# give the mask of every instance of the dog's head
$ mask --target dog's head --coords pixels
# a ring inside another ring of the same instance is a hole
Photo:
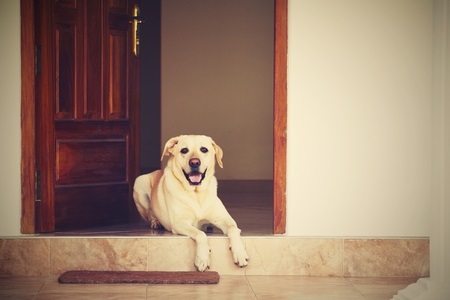
[[[215,158],[220,167],[223,168],[222,160],[223,154],[222,150],[210,137],[202,135],[180,135],[180,136],[169,139],[165,145],[161,159],[162,161],[164,157],[172,155],[172,168],[174,168],[174,174],[181,180],[180,176],[187,181],[192,186],[196,186],[201,185],[205,178],[213,176],[215,167]]]

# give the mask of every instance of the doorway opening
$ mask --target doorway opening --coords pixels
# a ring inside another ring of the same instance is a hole
[[[166,1],[141,2],[141,11],[146,20],[141,26],[141,101],[140,118],[141,128],[140,164],[141,174],[160,168],[160,148],[169,138],[182,134],[204,134],[212,137],[224,150],[224,168],[215,170],[219,185],[218,190],[219,196],[245,234],[271,234],[273,215],[273,100],[274,0],[216,1],[197,1],[172,0]],[[154,136],[161,136],[156,142]]]
[[[241,156],[243,137],[234,135],[240,131],[230,127],[225,130],[225,134],[221,133],[216,124],[221,122],[206,122],[204,116],[196,116],[196,122],[192,122],[193,115],[188,113],[175,129],[164,127],[165,110],[171,110],[170,105],[166,106],[166,91],[173,91],[169,81],[163,81],[163,77],[166,71],[162,70],[164,62],[164,56],[160,61],[160,69],[150,67],[146,68],[145,61],[141,67],[154,72],[153,76],[160,76],[160,86],[156,85],[151,93],[155,93],[157,99],[164,99],[163,106],[155,109],[159,102],[155,100],[150,110],[146,109],[141,110],[141,123],[144,118],[156,125],[141,125],[141,174],[160,167],[159,161],[161,145],[168,138],[175,134],[188,133],[203,133],[211,136],[225,149],[225,157],[230,157],[230,164],[225,160],[225,166],[224,173],[216,173],[219,180],[219,196],[236,219],[239,226],[246,230],[239,218],[233,211],[243,211],[239,205],[247,201],[252,204],[245,205],[248,210],[244,213],[244,217],[252,214],[261,207],[262,199],[261,195],[269,197],[265,201],[269,204],[264,217],[255,216],[269,226],[265,228],[263,233],[283,233],[285,226],[285,169],[286,83],[286,18],[287,2],[275,0],[275,10],[270,13],[275,16],[275,20],[272,24],[272,38],[275,34],[275,50],[272,43],[272,56],[275,58],[270,61],[273,67],[269,85],[273,88],[269,102],[271,109],[270,124],[271,128],[257,131],[256,135],[265,132],[270,134],[269,156],[274,159],[269,161],[272,176],[253,179],[251,175],[241,178],[235,176],[238,172],[233,166],[233,162],[239,164],[246,165],[232,158],[242,156],[248,161],[248,154]],[[29,112],[35,109],[31,106],[29,110],[23,108],[35,99],[29,94],[35,87],[26,85],[21,87],[25,92],[22,101],[23,115],[22,132],[24,138],[30,135],[32,139],[24,141],[22,159],[23,204],[22,233],[34,233],[35,229],[34,201],[29,198],[34,199],[36,191],[33,189],[36,178],[31,161],[33,161],[34,151],[30,145],[30,141],[34,141],[34,137],[28,130],[33,126],[35,115]],[[222,114],[225,108],[216,105],[227,101],[211,99],[211,93],[206,93],[205,88],[211,88],[210,84],[205,84],[202,89],[193,89],[189,92],[201,92],[207,95],[208,99],[198,99],[202,101],[208,101],[209,109],[216,109],[216,116],[225,117],[230,125],[238,124],[237,128],[245,132],[246,127],[251,127],[249,120],[239,120],[235,111],[228,115]],[[26,43],[23,37],[31,33],[22,32],[22,61],[30,60],[31,54],[26,51]],[[22,19],[26,13],[31,14],[30,7],[31,0],[22,0]],[[160,138],[147,140],[143,137],[149,129],[159,132]],[[240,108],[248,113],[260,108],[258,103]],[[253,139],[251,151],[258,153],[258,149],[262,149],[258,141]],[[184,97],[189,107],[197,107],[191,100],[194,96]],[[242,104],[242,97],[235,99],[227,98],[228,101],[235,100],[235,105]],[[189,86],[176,90],[182,94],[187,94]],[[200,132],[195,127],[196,123],[209,130]],[[243,192],[252,194],[247,199],[237,196]],[[156,150],[155,154],[147,155],[149,149]],[[30,69],[23,71],[22,76],[29,75]],[[248,234],[258,234],[257,230],[250,230]],[[218,79],[215,87],[221,84],[224,80]],[[222,96],[223,91],[217,90],[217,96]],[[256,124],[259,120],[257,115],[253,120]],[[235,80],[231,74],[233,80],[241,83],[246,80]],[[177,100],[178,95],[172,96],[173,100]],[[145,92],[140,92],[144,94],[141,98],[145,99]],[[150,157],[151,163],[145,160]],[[143,39],[142,48],[146,44]],[[180,109],[184,113],[186,107]],[[169,83],[169,88],[163,85]],[[148,83],[142,82],[143,87]],[[238,153],[232,154],[235,149]],[[148,78],[148,75],[140,76]],[[115,229],[111,228],[113,234]],[[159,114],[158,110],[164,113]],[[237,199],[236,203],[231,202]],[[277,47],[277,37],[279,42]],[[158,63],[155,59],[154,63]]]

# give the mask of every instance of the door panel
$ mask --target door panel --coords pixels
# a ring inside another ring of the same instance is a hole
[[[102,39],[98,37],[102,36],[102,17],[86,18],[86,22],[88,30],[86,30],[87,39],[89,42],[89,46],[86,50],[86,98],[90,101],[83,101],[83,105],[79,107],[79,112],[83,117],[85,119],[98,120],[104,117],[102,101],[104,94],[104,90],[98,87],[103,87],[102,66],[102,59],[104,55],[102,49]],[[102,1],[86,1],[86,7],[87,11],[102,11]]]
[[[127,139],[107,139],[103,138],[99,139],[88,138],[83,140],[73,139],[66,140],[62,139],[57,139],[56,149],[56,186],[79,184],[90,184],[105,183],[126,182],[126,170]]]
[[[43,65],[37,101],[38,105],[51,111],[38,108],[38,136],[37,145],[38,169],[42,170],[43,196],[37,206],[38,216],[38,231],[68,230],[127,222],[134,206],[131,196],[137,162],[137,117],[139,82],[139,59],[131,53],[131,28],[129,17],[135,0],[40,0],[38,8],[43,17],[38,19],[36,27],[39,32],[36,40],[42,44]],[[46,149],[50,149],[47,156],[42,156]]]
[[[127,89],[127,74],[126,55],[127,37],[123,32],[115,31],[111,31],[109,38],[109,67],[110,69],[108,73],[109,76],[108,81],[109,86],[108,95],[109,102],[108,103],[108,119],[125,119],[127,116],[127,103],[122,99],[126,99]]]
[[[82,55],[81,39],[82,35],[82,29],[79,24],[82,20],[77,22],[78,18],[82,18],[81,14],[82,8],[82,1],[73,1],[55,1],[54,7],[52,15],[54,18],[53,28],[49,31],[54,33],[54,42],[50,42],[54,45],[54,63],[55,67],[54,71],[55,89],[56,119],[71,119],[75,118],[75,106],[77,99],[80,95],[78,92],[80,88],[80,78],[75,78],[80,67],[77,63],[80,64]]]
[[[129,186],[125,183],[117,183],[119,184],[99,185],[72,185],[60,186],[55,189],[55,197],[57,200],[55,204],[55,221],[58,231],[63,231],[68,229],[83,228],[106,225],[124,223],[128,221],[128,217],[126,213],[128,209],[128,205],[125,200],[128,196]],[[79,224],[82,226],[74,226],[74,224]]]

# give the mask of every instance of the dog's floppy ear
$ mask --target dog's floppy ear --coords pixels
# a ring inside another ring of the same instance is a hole
[[[161,162],[164,158],[164,156],[168,156],[173,153],[172,152],[174,147],[178,142],[181,136],[177,136],[179,137],[174,137],[168,140],[165,145],[163,152],[162,151]]]
[[[222,168],[223,168],[222,157],[223,159],[223,152],[221,148],[213,141],[212,144],[215,150],[215,154],[218,165]]]

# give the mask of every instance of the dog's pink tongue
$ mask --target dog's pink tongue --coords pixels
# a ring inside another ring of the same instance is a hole
[[[197,183],[201,182],[202,178],[202,175],[200,174],[191,174],[190,176],[189,174],[189,178],[192,183]]]

